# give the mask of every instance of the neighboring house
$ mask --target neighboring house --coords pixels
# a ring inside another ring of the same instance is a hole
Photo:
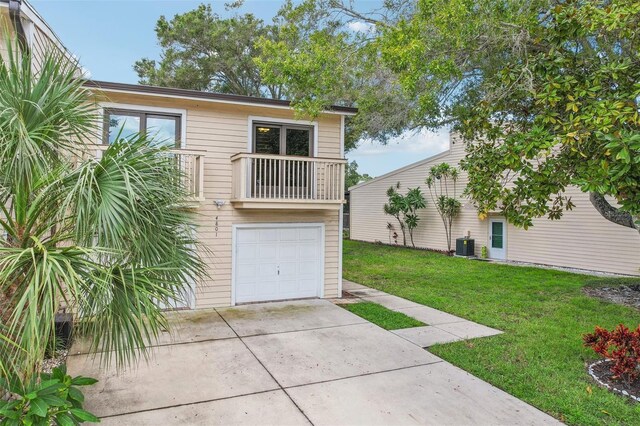
[[[12,37],[16,35],[24,42],[26,48],[32,52],[33,56],[33,66],[37,70],[41,63],[45,51],[52,49],[58,49],[71,59],[74,57],[63,44],[57,35],[32,6],[25,1],[17,0],[0,0],[0,52],[5,58],[6,52],[6,44],[4,38],[6,34]]]
[[[475,254],[480,256],[482,247],[487,246],[489,258],[633,275],[640,275],[640,234],[636,231],[607,221],[592,207],[588,195],[571,186],[566,192],[576,206],[559,220],[541,218],[534,220],[534,226],[526,230],[512,226],[497,212],[482,221],[470,200],[461,198],[462,208],[460,215],[454,222],[452,234],[454,240],[469,234],[475,241]],[[431,167],[444,161],[456,167],[465,154],[463,141],[454,134],[450,136],[450,147],[447,151],[350,188],[350,237],[355,240],[388,243],[394,243],[392,236],[393,232],[400,234],[397,241],[402,244],[401,232],[394,218],[383,213],[383,206],[387,200],[386,189],[400,181],[403,192],[408,188],[421,187],[427,198],[427,208],[418,212],[421,220],[413,236],[417,247],[441,250],[447,250],[444,227],[429,197],[425,179]],[[458,193],[462,192],[467,182],[467,175],[462,171],[458,184]],[[388,222],[395,226],[391,231],[387,227]]]
[[[208,262],[210,280],[195,284],[185,307],[198,308],[232,305],[238,303],[316,297],[337,297],[341,296],[342,206],[344,199],[344,118],[357,112],[353,108],[333,107],[312,121],[297,120],[289,103],[285,101],[176,89],[94,81],[88,81],[87,86],[94,92],[103,117],[99,139],[95,141],[97,154],[124,128],[123,136],[140,131],[150,131],[171,146],[182,167],[187,185],[193,196],[191,206],[197,213],[196,228],[198,237],[211,253],[204,254]],[[33,10],[24,1],[23,10]]]

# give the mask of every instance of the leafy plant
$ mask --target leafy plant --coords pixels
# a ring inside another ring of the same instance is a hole
[[[92,422],[96,423],[100,421],[96,416],[83,409],[84,395],[77,387],[96,384],[96,379],[81,376],[73,377],[66,374],[66,367],[62,366],[53,369],[51,374],[42,373],[38,380],[34,377],[28,381],[28,386],[23,386],[20,381],[14,382],[5,382],[2,387],[8,390],[18,397],[9,401],[0,401],[0,426],[22,425],[45,426],[55,425],[68,426],[86,422]]]
[[[457,198],[457,190],[456,185],[458,177],[458,170],[447,163],[441,163],[431,168],[428,176],[425,181],[429,189],[430,195],[433,201],[437,211],[441,218],[444,225],[447,243],[448,251],[451,252],[452,226],[453,220],[459,215],[461,208],[461,204]]]
[[[408,230],[412,246],[415,247],[413,236],[413,232],[418,225],[420,219],[417,214],[417,210],[426,207],[426,201],[419,187],[408,190],[405,196],[398,192],[401,186],[399,181],[395,186],[391,186],[387,191],[388,201],[383,207],[384,213],[393,216],[398,221],[403,237],[403,245],[407,246],[406,231]]]
[[[626,384],[630,384],[635,381],[640,377],[640,324],[637,329],[632,331],[621,323],[614,330],[610,331],[600,327],[596,327],[595,332],[584,336],[584,340],[585,346],[590,347],[598,354],[612,361],[611,371],[614,379],[622,379]]]
[[[373,179],[373,177],[365,173],[361,175],[358,171],[358,165],[356,161],[349,161],[346,167],[345,174],[345,192],[351,187],[356,185],[362,182],[365,182]]]
[[[181,183],[180,165],[147,135],[141,134],[118,140],[106,148],[98,160],[84,143],[96,140],[96,124],[99,118],[93,95],[77,75],[77,66],[56,50],[45,53],[38,72],[34,74],[31,55],[14,51],[9,41],[6,54],[0,62],[0,228],[0,330],[0,360],[3,376],[28,381],[37,373],[47,348],[52,348],[56,314],[64,304],[70,312],[78,313],[75,330],[76,336],[88,336],[91,351],[99,352],[103,362],[114,361],[118,369],[147,354],[148,348],[168,325],[162,306],[171,306],[184,298],[185,289],[205,275],[205,266],[191,228],[193,213],[183,207],[189,195]]]
[[[482,246],[481,249],[481,257],[484,259],[488,258],[488,250],[487,246]]]

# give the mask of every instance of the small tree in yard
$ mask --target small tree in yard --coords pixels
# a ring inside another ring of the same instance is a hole
[[[458,177],[458,170],[447,163],[443,163],[434,166],[430,169],[429,174],[425,181],[429,189],[430,194],[437,211],[443,222],[447,241],[448,251],[451,252],[452,225],[453,221],[460,212],[461,204],[456,197],[456,185]]]
[[[406,232],[408,230],[412,246],[415,247],[413,236],[413,231],[417,226],[420,219],[417,215],[417,210],[426,207],[426,201],[419,187],[418,188],[408,189],[407,194],[403,195],[398,192],[400,188],[400,181],[395,186],[391,186],[387,191],[388,203],[384,205],[384,213],[395,217],[399,224],[403,238],[403,245],[407,247]]]

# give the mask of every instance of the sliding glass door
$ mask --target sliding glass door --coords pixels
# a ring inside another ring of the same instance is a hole
[[[280,198],[311,198],[313,169],[311,162],[287,157],[313,157],[313,128],[309,126],[267,123],[253,123],[253,153],[264,154],[271,157],[255,158],[251,163],[252,178],[255,182],[250,182],[253,197]]]

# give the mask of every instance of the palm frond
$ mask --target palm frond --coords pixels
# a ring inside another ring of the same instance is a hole
[[[93,350],[114,356],[103,356],[105,363],[113,358],[119,369],[146,355],[148,347],[168,325],[162,309],[180,300],[192,283],[197,283],[206,275],[202,252],[192,230],[193,214],[183,207],[187,198],[179,165],[169,152],[143,134],[119,140],[105,150],[101,158],[87,158],[84,144],[94,142],[97,122],[95,104],[77,74],[77,69],[57,52],[47,52],[37,74],[32,73],[31,57],[17,53],[8,45],[8,55],[0,63],[0,179],[0,251],[0,377],[27,379],[37,371],[52,338],[55,315],[63,305],[77,315],[78,333],[88,337]]]

